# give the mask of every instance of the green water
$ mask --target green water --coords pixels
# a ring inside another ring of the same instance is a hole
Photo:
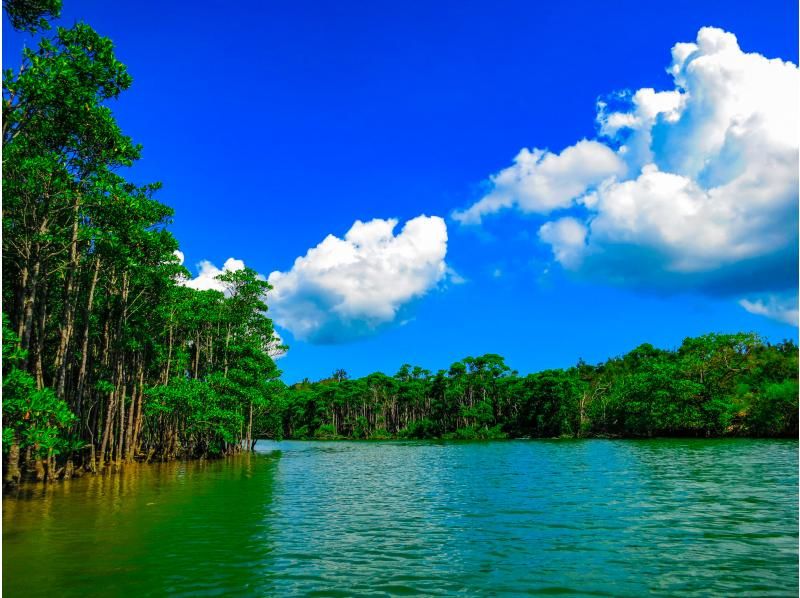
[[[588,441],[517,441],[486,443],[305,443],[301,442],[259,443],[257,455],[217,462],[132,466],[113,476],[85,478],[29,491],[3,500],[3,589],[5,596],[92,596],[483,595],[544,594],[610,596],[713,596],[753,595],[798,596],[798,445],[797,441],[698,440]]]

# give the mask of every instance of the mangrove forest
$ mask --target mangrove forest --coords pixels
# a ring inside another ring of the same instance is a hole
[[[3,446],[6,482],[17,483],[26,473],[38,480],[72,477],[110,462],[226,454],[249,448],[260,435],[280,433],[279,410],[274,409],[279,372],[269,354],[279,348],[264,299],[270,285],[249,268],[224,274],[224,292],[194,290],[183,285],[189,274],[176,257],[177,241],[167,229],[173,211],[155,198],[159,184],[134,184],[123,175],[140,157],[141,147],[122,132],[107,104],[131,86],[132,78],[115,56],[113,43],[82,23],[50,32],[48,21],[60,11],[60,0],[3,2],[12,24],[22,31],[44,31],[35,47],[25,48],[20,68],[3,73]]]
[[[646,343],[620,357],[593,366],[582,361],[572,368],[549,370],[523,376],[506,365],[504,358],[496,354],[468,357],[434,373],[404,364],[393,377],[378,373],[350,381],[342,370],[319,382],[305,381],[287,388],[283,402],[284,435],[294,438],[422,438],[481,439],[519,437],[638,437],[671,436],[713,437],[726,436],[796,436],[798,432],[798,348],[791,340],[772,345],[752,333],[712,334],[686,339],[677,350],[661,350]]]

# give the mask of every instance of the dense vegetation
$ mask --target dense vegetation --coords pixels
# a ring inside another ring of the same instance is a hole
[[[711,335],[686,339],[676,351],[661,350],[645,344],[623,356],[595,366],[581,362],[568,370],[550,370],[524,376],[511,371],[500,355],[469,357],[435,373],[405,365],[392,377],[377,373],[351,381],[342,370],[317,383],[302,382],[287,389],[284,405],[285,435],[297,438],[469,438],[622,436],[626,437],[673,436],[798,436],[798,349],[791,340],[773,346],[753,334]]]
[[[267,312],[268,284],[251,269],[228,272],[219,277],[225,292],[195,290],[182,284],[189,275],[174,255],[179,245],[167,228],[173,211],[155,198],[158,184],[138,185],[122,175],[140,158],[141,148],[122,132],[107,104],[129,88],[133,80],[114,54],[113,44],[84,23],[50,32],[48,20],[60,13],[60,0],[3,0],[13,27],[31,33],[43,32],[35,46],[24,50],[21,68],[3,72],[3,231],[2,340],[4,481],[14,484],[26,475],[41,480],[79,475],[110,463],[227,454],[251,448],[258,437],[327,438],[494,438],[512,436],[797,435],[797,347],[791,342],[771,346],[753,335],[713,335],[687,340],[676,352],[645,346],[603,364],[518,376],[496,355],[465,359],[436,374],[406,365],[393,377],[378,373],[352,381],[341,370],[328,380],[284,387],[271,355],[280,348]]]
[[[153,197],[159,185],[136,185],[121,174],[139,158],[142,149],[122,133],[107,104],[131,86],[131,76],[114,55],[113,44],[83,23],[42,36],[36,47],[24,50],[21,68],[3,73],[3,443],[6,482],[17,482],[26,471],[40,480],[67,477],[108,462],[228,453],[249,447],[255,438],[281,428],[272,408],[279,373],[269,354],[276,342],[263,298],[270,286],[252,270],[228,272],[222,278],[226,291],[198,291],[179,284],[189,276],[174,254],[179,245],[167,229],[173,211]],[[60,13],[59,0],[4,0],[12,25],[25,31],[49,30],[47,19]]]

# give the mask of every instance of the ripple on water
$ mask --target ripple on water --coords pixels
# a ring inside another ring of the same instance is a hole
[[[734,595],[798,595],[797,441],[648,441],[522,441],[483,443],[433,443],[415,442],[259,443],[260,455],[223,461],[131,467],[113,476],[77,480],[3,500],[3,589],[9,596],[312,595],[316,596],[461,595],[669,596]]]

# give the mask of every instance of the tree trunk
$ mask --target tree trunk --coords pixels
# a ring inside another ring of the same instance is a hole
[[[90,318],[93,307],[93,300],[98,278],[100,267],[100,258],[95,260],[95,267],[91,284],[89,290],[85,312],[85,318],[82,338],[81,363],[76,388],[76,415],[81,418],[82,412],[83,392],[86,378],[89,338]]]
[[[69,259],[65,283],[63,304],[64,308],[64,321],[60,335],[54,363],[54,367],[56,374],[56,395],[64,399],[67,360],[66,354],[73,333],[76,302],[73,297],[74,278],[78,267],[78,255],[77,248],[79,221],[78,223],[79,200],[80,196],[76,194],[73,213],[73,224]]]
[[[112,391],[109,395],[105,424],[101,442],[100,451],[98,456],[100,465],[101,464],[105,463],[105,457],[109,439],[114,413],[116,391]]]
[[[125,439],[125,447],[126,451],[123,456],[124,460],[128,462],[132,461],[132,455],[134,424],[135,411],[137,395],[137,385],[134,383],[131,399],[131,404],[128,413],[127,429]],[[141,371],[141,365],[139,366],[139,371]],[[140,365],[142,360],[139,360]]]
[[[253,412],[253,406],[251,401],[249,408],[249,419],[247,435],[247,440],[249,446],[252,441],[252,434]],[[249,449],[252,450],[252,445]]]
[[[37,389],[40,390],[45,387],[43,361],[45,341],[47,315],[46,311],[47,291],[47,280],[42,281],[42,288],[40,293],[39,310],[35,340],[36,340],[34,353],[35,357],[35,362],[34,366]]]
[[[118,417],[118,435],[114,459],[115,463],[119,463],[122,459],[124,449],[123,445],[125,434],[125,424],[127,387],[123,377],[120,382],[122,386],[121,397],[119,402]]]
[[[21,480],[21,472],[19,464],[20,458],[20,449],[16,433],[14,433],[9,450],[5,475],[4,480],[5,483],[11,485],[18,485]]]
[[[37,482],[42,482],[45,478],[45,472],[42,460],[38,455],[34,461],[35,478]],[[38,445],[34,447],[35,452],[39,450]]]
[[[31,334],[33,322],[34,309],[39,281],[39,275],[41,266],[40,261],[36,259],[31,269],[31,273],[24,291],[23,306],[23,314],[20,329],[21,348],[27,352],[30,347]],[[25,369],[28,369],[26,362]]]
[[[224,378],[227,378],[228,370],[228,353],[229,343],[231,335],[231,327],[228,323],[226,334],[224,349],[224,370],[223,374]]]
[[[25,301],[25,290],[27,287],[29,276],[29,268],[27,263],[20,269],[20,278],[15,290],[15,306],[13,314],[12,322],[17,333],[17,338],[21,339],[23,326],[23,317]]]
[[[196,336],[194,344],[195,351],[194,368],[193,375],[194,379],[198,379],[199,366],[200,356],[200,337],[199,332]]]
[[[171,326],[169,327],[168,342],[168,352],[165,372],[164,379],[164,385],[168,385],[169,381],[173,348],[173,327]]]

